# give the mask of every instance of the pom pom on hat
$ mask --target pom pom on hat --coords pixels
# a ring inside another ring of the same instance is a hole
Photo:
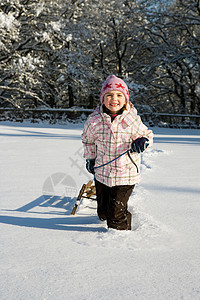
[[[101,90],[100,99],[101,103],[103,103],[103,99],[105,94],[110,91],[115,90],[119,91],[123,93],[127,101],[128,104],[129,100],[129,95],[128,88],[126,84],[123,80],[119,78],[114,75],[109,75],[111,76],[108,76],[103,85]]]

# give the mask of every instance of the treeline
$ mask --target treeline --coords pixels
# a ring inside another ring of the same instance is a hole
[[[133,103],[142,108],[147,108],[152,111],[161,112],[200,114],[200,0],[159,1],[153,0],[137,0],[133,1],[105,0],[72,0],[68,1],[62,0],[1,0],[0,7],[0,107],[33,108],[41,107],[62,108],[77,106],[93,108],[99,100],[99,92],[104,79],[112,73],[123,78],[128,84]]]

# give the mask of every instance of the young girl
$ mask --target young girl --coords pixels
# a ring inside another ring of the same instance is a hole
[[[136,110],[129,100],[129,94],[127,86],[123,80],[111,74],[106,80],[103,85],[100,96],[100,104],[92,114],[88,118],[85,124],[82,136],[82,140],[84,147],[84,156],[86,159],[86,167],[89,172],[95,174],[95,181],[97,200],[97,213],[101,221],[106,219],[108,228],[113,228],[119,230],[131,230],[131,214],[128,210],[128,200],[136,183],[140,182],[140,153],[144,151],[146,147],[150,147],[153,142],[153,133],[142,123],[141,119],[137,114]],[[115,160],[114,159],[126,151],[126,153]]]

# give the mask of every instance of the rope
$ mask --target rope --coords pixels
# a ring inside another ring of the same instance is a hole
[[[137,171],[138,169],[138,167],[137,166],[131,157],[129,153],[132,149],[129,149],[127,150],[115,158],[110,161],[99,166],[93,167],[94,170],[98,168],[103,167],[111,163],[116,160],[122,156],[127,153],[129,154],[129,157],[134,165],[137,167]],[[147,141],[144,146],[144,150],[145,149],[147,148],[149,144],[148,141]]]
[[[93,169],[96,169],[107,165],[111,163],[119,158],[130,151],[132,149],[129,149],[127,150],[115,158],[110,161],[99,166],[94,167]]]

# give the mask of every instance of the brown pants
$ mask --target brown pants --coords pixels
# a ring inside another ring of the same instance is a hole
[[[134,185],[125,185],[109,187],[103,184],[96,180],[95,181],[97,200],[97,213],[101,221],[102,220],[107,220],[107,224],[109,228],[113,228],[119,230],[131,230],[131,213],[127,210],[127,206],[129,198],[134,188]]]

